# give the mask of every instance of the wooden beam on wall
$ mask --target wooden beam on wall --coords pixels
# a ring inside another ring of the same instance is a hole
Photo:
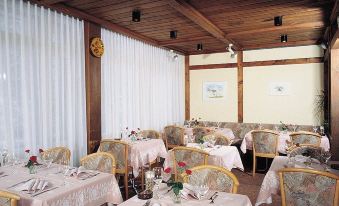
[[[238,81],[237,79],[238,85],[238,122],[241,123],[243,122],[243,51],[238,51],[237,58],[237,73]]]
[[[312,58],[302,58],[294,59],[274,60],[263,61],[247,62],[243,62],[242,65],[244,67],[248,67],[265,66],[280,65],[299,64],[318,63],[322,63],[324,58],[320,57],[314,57]],[[218,64],[198,65],[194,65],[189,67],[190,70],[212,69],[232,68],[235,68],[239,66],[239,63],[227,63],[225,64]],[[239,52],[238,55],[236,56],[239,56]]]
[[[330,60],[331,67],[330,76],[331,76],[330,81],[330,127],[331,127],[330,131],[331,131],[330,136],[332,137],[331,142],[331,152],[333,156],[332,157],[333,160],[339,160],[339,49],[332,49],[330,55],[331,55]]]
[[[186,120],[190,120],[190,76],[189,59],[189,55],[185,56],[185,118]]]
[[[101,137],[101,59],[94,56],[90,54],[90,50],[89,46],[90,44],[90,40],[94,37],[101,37],[101,26],[87,22],[84,22],[84,30],[85,52],[85,69],[86,91],[86,105],[87,139],[87,150],[88,154],[93,153],[100,143]]]
[[[241,49],[241,46],[230,38],[226,37],[226,34],[218,27],[196,9],[184,0],[170,0],[169,3],[172,7],[183,15],[185,16],[215,37],[226,44],[232,43],[233,44],[235,49],[237,50]]]
[[[197,65],[189,66],[189,69],[192,70],[210,69],[229,68],[235,68],[239,65],[236,63],[227,63],[223,64],[215,64],[201,65]]]

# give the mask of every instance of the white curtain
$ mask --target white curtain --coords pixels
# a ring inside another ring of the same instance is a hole
[[[33,153],[37,153],[39,148],[46,148],[58,146],[66,146],[71,150],[73,159],[76,165],[80,157],[86,154],[86,119],[84,61],[84,28],[82,21],[20,0],[0,0],[0,149],[5,148],[19,156],[24,156],[24,148],[29,148]]]
[[[173,57],[174,54],[167,51],[121,35],[102,28],[101,34],[105,47],[105,52],[102,58],[101,64],[102,74],[102,137],[117,137],[122,129],[128,126],[131,130],[136,128],[161,130],[165,125],[176,123],[183,123],[184,119],[184,57],[179,55],[176,61]]]

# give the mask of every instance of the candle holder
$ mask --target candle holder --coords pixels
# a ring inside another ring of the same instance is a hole
[[[153,180],[155,176],[155,175],[154,171],[148,171],[146,172],[145,173],[145,189],[151,191],[152,191],[154,186],[154,182]]]

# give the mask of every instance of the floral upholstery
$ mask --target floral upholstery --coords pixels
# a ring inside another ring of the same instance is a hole
[[[253,142],[253,146],[255,150],[256,153],[275,154],[276,154],[277,148],[278,134],[273,133],[265,131],[259,130],[258,131],[254,131],[252,132]]]
[[[282,173],[283,183],[283,187],[285,194],[286,205],[291,206],[326,206],[334,206],[334,199],[337,181],[336,179],[327,176],[316,174],[304,172],[288,172],[286,171]]]
[[[212,133],[214,134],[210,134],[203,137],[204,141],[208,141],[214,139],[215,141],[215,145],[223,145],[227,146],[231,144],[231,142],[229,138],[221,134],[217,133]]]
[[[208,186],[210,190],[214,190],[223,192],[232,193],[233,191],[233,187],[235,186],[235,182],[234,181],[229,175],[224,172],[212,168],[208,168],[208,165],[207,168],[204,168],[196,170],[192,170],[192,173],[188,179],[188,183],[192,185],[203,185],[201,184],[208,185]]]
[[[199,138],[200,139],[207,135],[212,133],[213,131],[212,132],[209,128],[203,127],[197,127],[193,128],[193,134],[195,137],[195,142],[199,142]]]
[[[8,198],[0,197],[0,206],[10,206],[10,199]]]
[[[118,141],[103,140],[102,142],[101,140],[100,146],[98,151],[102,152],[106,152],[111,154],[114,156],[116,163],[116,169],[119,170],[125,170],[127,165],[127,158],[125,155],[126,150],[128,150],[128,145],[125,144],[125,143]]]
[[[170,145],[178,145],[176,146],[184,145],[184,132],[185,132],[184,128],[176,126],[166,126],[164,129],[164,137],[167,141],[167,144]]]
[[[160,136],[159,132],[158,132],[154,130],[144,130],[140,132],[140,135],[145,138],[155,139],[159,139],[160,137]]]
[[[54,163],[61,164],[65,164],[65,165],[69,164],[70,160],[70,155],[71,153],[69,149],[64,147],[54,147],[56,148],[51,148],[47,150],[44,151],[41,155],[42,159],[52,159],[53,164]]]
[[[234,134],[236,139],[242,139],[244,138],[245,134],[253,130],[258,129],[259,125],[258,123],[245,123],[225,122],[221,122],[219,126],[222,128],[228,128],[232,130]],[[217,127],[217,122],[204,121],[200,121],[200,126],[213,127]],[[298,125],[298,127],[297,127],[299,131],[313,131],[313,126],[311,125]],[[279,124],[262,124],[263,129],[267,129],[274,130],[276,125],[277,126],[280,128],[282,126]]]
[[[187,168],[192,168],[196,166],[204,165],[205,164],[207,160],[208,154],[201,150],[190,148],[183,148],[177,147],[173,149],[174,157],[174,164],[177,165],[178,165],[179,162],[183,162],[186,164]],[[175,175],[177,175],[179,173],[178,166],[176,172],[175,170]]]
[[[98,153],[94,153],[85,157],[81,159],[81,165],[83,166],[87,169],[94,170],[96,170],[107,173],[112,173],[112,172],[115,167],[115,161],[114,157],[110,154],[105,152],[100,152]]]
[[[301,133],[291,133],[290,135],[292,142],[292,144],[296,145],[297,144],[305,144],[318,146],[320,145],[321,137],[320,137],[316,134],[309,133],[303,132]]]

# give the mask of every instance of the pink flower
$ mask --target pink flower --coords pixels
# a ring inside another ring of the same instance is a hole
[[[187,175],[191,175],[192,173],[192,171],[191,170],[187,170],[185,171]]]
[[[168,174],[171,172],[171,168],[167,168],[163,171]]]
[[[133,130],[132,129],[131,134],[135,134],[137,133]]]
[[[183,162],[179,162],[178,165],[180,167],[185,167],[187,165]]]
[[[30,151],[31,150],[27,149],[26,148],[25,153],[29,153]]]
[[[44,151],[44,150],[40,148],[39,151],[39,153],[43,153]]]

